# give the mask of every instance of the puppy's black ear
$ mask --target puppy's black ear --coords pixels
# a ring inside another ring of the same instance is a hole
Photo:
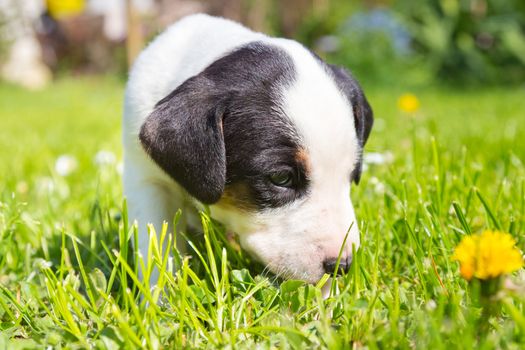
[[[225,103],[224,93],[219,92],[213,82],[202,75],[197,75],[187,80],[157,104],[154,110],[146,119],[140,130],[139,138],[145,150],[154,161],[172,178],[177,182],[191,195],[203,203],[212,204],[219,200],[224,190],[226,178],[226,161],[224,140],[222,126],[222,118],[225,111]]]
[[[354,124],[356,129],[356,133],[360,147],[363,148],[368,138],[372,128],[373,122],[373,112],[359,84],[346,69],[333,65],[329,65],[333,73],[334,78],[339,88],[347,97],[353,108],[354,120]],[[357,184],[359,183],[362,170],[362,155],[361,153],[358,163],[352,173],[352,180]]]

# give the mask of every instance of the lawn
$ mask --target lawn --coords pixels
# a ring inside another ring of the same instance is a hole
[[[349,273],[332,283],[333,296],[323,300],[321,288],[296,281],[280,281],[266,274],[233,244],[228,244],[221,225],[202,214],[204,237],[192,243],[191,258],[172,254],[173,259],[159,249],[159,241],[172,239],[159,227],[151,242],[151,255],[142,263],[159,265],[162,271],[161,288],[153,289],[136,281],[131,244],[136,234],[126,217],[120,181],[120,122],[123,82],[106,78],[64,78],[43,92],[29,92],[0,83],[0,348],[255,348],[417,348],[430,349],[463,348],[495,348],[516,349],[525,347],[525,270],[506,276],[505,287],[490,304],[492,311],[486,318],[477,282],[470,284],[460,276],[459,265],[451,259],[454,249],[464,235],[494,228],[512,234],[521,250],[525,251],[525,88],[454,89],[446,87],[428,87],[412,90],[421,104],[416,113],[400,112],[396,102],[406,89],[374,85],[365,90],[375,111],[376,122],[366,151],[377,153],[368,163],[360,184],[352,190],[363,242]]]

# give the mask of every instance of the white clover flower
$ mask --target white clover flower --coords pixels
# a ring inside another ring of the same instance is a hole
[[[111,165],[116,163],[117,159],[116,155],[113,152],[105,150],[101,150],[95,155],[94,159],[94,163],[99,166]]]
[[[68,155],[62,155],[57,158],[57,159],[55,163],[55,170],[58,175],[63,176],[67,176],[74,172],[78,167],[78,162],[74,156]]]

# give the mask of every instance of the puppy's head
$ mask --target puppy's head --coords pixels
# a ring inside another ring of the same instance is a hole
[[[242,246],[274,272],[288,278],[295,278],[313,282],[333,269],[344,239],[348,235],[341,262],[343,268],[351,262],[352,245],[359,246],[359,233],[350,196],[351,181],[358,182],[361,174],[361,154],[372,125],[372,111],[357,82],[343,69],[326,64],[295,42],[276,40],[274,44],[251,43],[215,61],[202,72],[186,81],[158,103],[141,128],[140,139],[146,151],[158,165],[196,199],[211,206],[212,214],[239,235]]]

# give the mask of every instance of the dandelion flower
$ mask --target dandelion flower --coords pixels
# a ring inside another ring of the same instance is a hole
[[[414,94],[406,93],[399,97],[398,102],[397,102],[399,110],[406,113],[414,113],[418,111],[419,109],[420,104],[419,100]]]
[[[521,268],[524,263],[522,254],[519,249],[515,247],[515,241],[510,234],[497,231],[486,230],[480,234],[465,236],[455,249],[452,259],[460,262],[460,273],[463,278],[470,280],[474,277],[478,279],[485,280],[497,277],[501,275],[510,273]]]

